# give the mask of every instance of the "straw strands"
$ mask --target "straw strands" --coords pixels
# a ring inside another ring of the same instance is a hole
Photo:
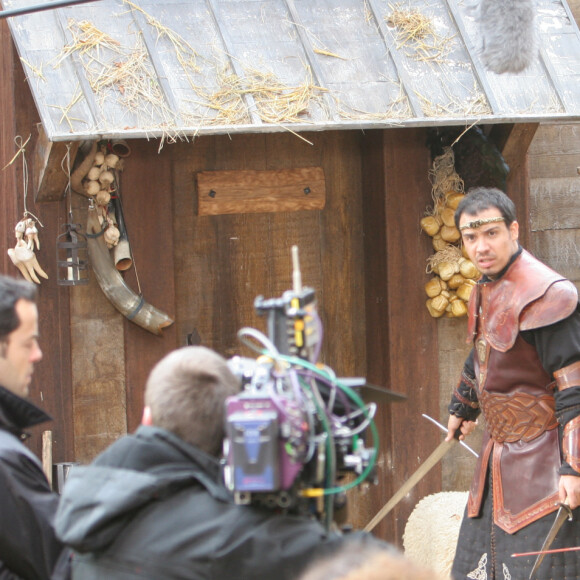
[[[451,147],[445,147],[443,154],[435,158],[433,162],[432,167],[429,171],[429,177],[432,187],[432,197],[434,205],[432,215],[438,212],[440,206],[445,204],[446,198],[450,192],[464,193],[464,184],[463,180],[457,173],[455,169],[455,162],[454,153]]]
[[[134,47],[127,48],[91,23],[85,20],[78,22],[71,19],[67,24],[72,40],[63,49],[56,61],[55,67],[66,58],[76,55],[91,88],[104,111],[106,107],[110,107],[109,99],[114,98],[126,111],[134,116],[133,124],[139,123],[144,129],[160,127],[167,132],[166,138],[175,139],[177,125],[174,113],[167,104],[141,37],[138,35]],[[69,112],[74,102],[65,109]],[[76,94],[75,102],[79,102]]]
[[[391,11],[386,18],[387,25],[391,28],[396,30],[397,50],[404,49],[408,56],[420,61],[433,61],[440,60],[447,56],[452,48],[452,37],[442,36],[436,33],[432,20],[417,9],[406,8],[399,4],[388,4]]]

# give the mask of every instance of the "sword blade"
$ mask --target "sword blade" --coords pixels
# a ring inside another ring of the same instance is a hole
[[[571,519],[571,511],[566,503],[561,505],[557,513],[556,518],[545,540],[537,557],[529,577],[529,580],[533,580],[534,577],[553,541],[566,519]]]
[[[448,431],[446,427],[431,417],[425,414],[422,414],[422,416],[430,421],[437,426],[445,433]],[[477,458],[479,457],[478,453],[474,451],[471,447],[464,442],[465,441],[460,440],[459,442],[461,446],[462,446],[475,456]]]
[[[404,483],[391,498],[365,527],[365,531],[371,531],[408,493],[441,459],[454,445],[459,441],[455,438],[449,441],[443,441],[408,479]]]

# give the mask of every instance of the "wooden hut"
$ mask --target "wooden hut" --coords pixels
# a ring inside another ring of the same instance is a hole
[[[141,418],[143,385],[151,366],[174,347],[203,343],[228,357],[247,353],[236,336],[242,326],[265,329],[265,320],[254,311],[255,296],[276,297],[292,286],[291,246],[298,245],[303,283],[315,289],[325,332],[321,359],[341,376],[365,376],[370,383],[406,395],[406,402],[389,403],[378,393],[377,425],[381,436],[376,485],[364,484],[351,492],[348,521],[362,528],[439,443],[443,435],[421,413],[446,421],[445,403],[465,353],[465,318],[433,318],[425,306],[426,263],[434,248],[418,224],[433,203],[431,173],[438,147],[477,130],[471,154],[464,153],[465,184],[478,184],[486,148],[510,167],[504,187],[518,205],[523,244],[532,243],[530,209],[545,218],[540,194],[530,199],[529,149],[539,124],[577,123],[580,117],[580,33],[566,1],[538,0],[539,50],[524,73],[500,75],[487,71],[481,60],[477,21],[458,0],[411,1],[399,6],[377,0],[297,1],[110,0],[24,13],[28,0],[3,1],[4,9],[23,12],[0,21],[0,162],[2,272],[17,274],[5,251],[14,246],[14,226],[26,211],[38,218],[41,244],[35,254],[49,278],[39,284],[43,360],[37,367],[31,397],[51,413],[53,462],[87,462],[118,437],[136,428]],[[70,221],[86,226],[88,198],[70,191],[70,173],[94,142],[108,146],[124,140],[127,155],[118,182],[134,266],[121,275],[129,288],[174,321],[158,333],[144,329],[114,307],[91,272],[89,285],[59,286],[55,242]],[[443,489],[465,489],[471,460],[458,448],[426,476],[376,529],[378,535],[398,544],[411,509],[424,495]],[[557,238],[531,244],[547,261],[554,256]],[[404,23],[415,18],[425,27],[419,36],[407,33]],[[42,431],[36,431],[30,445],[40,454]]]

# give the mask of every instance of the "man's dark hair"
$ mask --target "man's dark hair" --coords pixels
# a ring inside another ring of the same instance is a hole
[[[36,302],[37,292],[36,288],[32,283],[22,280],[15,279],[8,276],[0,275],[0,342],[4,339],[19,326],[21,322],[15,308],[16,303],[21,299],[32,302]]]
[[[455,225],[459,230],[459,224],[462,214],[466,213],[470,215],[475,215],[482,211],[492,208],[498,208],[505,220],[506,227],[509,227],[512,222],[516,221],[516,209],[514,204],[510,198],[503,192],[496,188],[477,187],[469,190],[456,209],[454,216]]]

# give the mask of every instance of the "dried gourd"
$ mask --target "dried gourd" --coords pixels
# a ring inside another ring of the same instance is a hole
[[[464,283],[465,279],[460,273],[456,273],[447,281],[448,287],[453,290],[455,290]]]
[[[100,191],[101,187],[99,182],[97,181],[87,181],[84,186],[86,193],[90,196],[94,196]]]
[[[455,227],[454,212],[455,214],[454,210],[448,207],[445,207],[442,211],[440,215],[444,225],[450,227]]]
[[[433,299],[430,299],[426,301],[426,305],[430,315],[434,318],[438,318],[442,316],[445,312],[445,310],[438,310],[433,307],[432,302]]]
[[[443,225],[441,229],[441,238],[447,242],[451,243],[455,243],[460,239],[461,235],[459,231],[455,226],[451,226]]]
[[[106,190],[100,190],[96,195],[95,200],[96,198],[96,203],[100,206],[106,206],[109,202],[111,198],[111,194]]]
[[[107,155],[106,156],[104,160],[105,165],[110,168],[116,168],[119,161],[119,157],[115,154],[111,153]]]
[[[445,288],[445,282],[441,280],[438,276],[434,276],[425,286],[425,290],[427,295],[432,298],[440,294]]]
[[[446,198],[446,206],[454,211],[465,196],[464,194],[457,192],[453,192],[449,194],[448,194]]]
[[[458,298],[450,303],[451,308],[451,312],[454,317],[459,317],[467,315],[467,308],[465,302]]]
[[[420,225],[423,231],[432,237],[438,233],[440,229],[440,224],[438,220],[433,216],[427,216],[421,219]]]
[[[97,181],[101,173],[101,168],[97,166],[93,166],[89,171],[87,175],[87,179],[93,181]]]
[[[99,177],[99,181],[102,185],[106,186],[111,185],[114,181],[115,178],[112,172],[108,171],[104,171],[100,173]]]
[[[463,259],[459,261],[460,270],[460,274],[466,278],[472,279],[476,279],[480,277],[480,273],[475,266],[471,260],[467,259]]]
[[[456,289],[456,293],[458,297],[462,299],[464,302],[468,302],[472,291],[474,286],[466,281],[460,286]]]
[[[433,247],[436,252],[443,250],[448,246],[448,242],[443,239],[442,238],[440,234],[436,234],[432,239],[432,243]]]
[[[93,163],[95,166],[99,166],[99,167],[104,163],[105,157],[104,153],[102,151],[98,151],[95,155]]]
[[[437,272],[442,280],[447,281],[456,273],[457,273],[454,264],[447,262],[440,262],[437,267]]]
[[[442,294],[441,294],[431,299],[431,305],[433,309],[439,311],[444,312],[446,308],[449,303],[449,299]]]

